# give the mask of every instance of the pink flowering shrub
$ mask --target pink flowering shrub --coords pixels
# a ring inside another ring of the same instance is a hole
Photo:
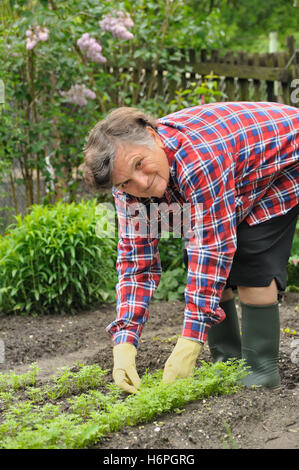
[[[85,53],[86,57],[90,60],[94,62],[100,63],[104,63],[106,62],[106,58],[101,54],[102,49],[101,45],[93,38],[87,33],[84,33],[77,42],[77,44],[81,51]]]
[[[74,170],[82,161],[82,149],[91,123],[98,120],[112,108],[125,105],[132,106],[139,105],[148,112],[159,117],[169,112],[169,104],[162,93],[157,95],[156,72],[160,66],[169,71],[169,77],[175,81],[181,72],[180,47],[204,46],[211,30],[218,39],[221,35],[215,20],[202,22],[202,18],[195,18],[183,1],[157,0],[140,0],[116,2],[112,0],[77,0],[73,2],[50,2],[43,0],[32,2],[18,1],[5,2],[13,14],[5,15],[5,21],[0,24],[1,33],[5,40],[0,40],[1,78],[7,85],[6,90],[7,107],[0,123],[0,132],[4,145],[0,146],[0,187],[3,175],[9,179],[9,169],[24,165],[23,187],[27,207],[40,202],[52,202],[63,194],[75,201],[78,186]],[[148,76],[148,86],[144,89],[143,82],[136,78],[135,71],[140,61],[153,62],[152,76]],[[19,183],[17,170],[13,175],[13,182]],[[169,56],[170,48],[176,51]],[[162,78],[166,85],[168,77]],[[0,213],[0,227],[3,221]],[[16,202],[15,213],[19,210]],[[211,48],[211,38],[207,43]]]
[[[36,23],[33,27],[29,28],[26,32],[26,49],[29,50],[33,49],[37,44],[40,41],[44,42],[48,40],[49,36],[49,30],[45,27],[41,27],[37,24]]]
[[[108,14],[104,15],[102,20],[99,21],[99,25],[102,30],[106,32],[111,32],[113,36],[117,38],[126,40],[133,39],[134,35],[127,29],[132,28],[134,24],[129,14],[119,11],[113,10],[113,12]]]
[[[73,86],[66,92],[60,91],[61,96],[65,97],[65,99],[67,102],[81,106],[86,106],[88,102],[86,98],[93,100],[96,99],[96,95],[93,91],[89,89],[83,84],[81,85],[77,84]]]

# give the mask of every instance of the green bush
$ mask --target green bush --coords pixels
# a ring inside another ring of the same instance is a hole
[[[153,299],[158,301],[177,300],[184,300],[184,292],[187,278],[183,261],[182,242],[182,238],[174,238],[172,234],[169,234],[169,238],[162,238],[159,243],[159,250],[162,267],[162,274],[160,283],[154,295]]]
[[[18,216],[14,225],[8,228],[5,236],[0,237],[0,313],[34,314],[74,312],[91,306],[100,301],[115,301],[115,285],[117,281],[117,273],[115,267],[117,252],[117,238],[99,238],[96,233],[97,222],[105,229],[106,215],[96,210],[97,202],[93,201],[67,204],[60,202],[53,206],[32,206],[30,213],[23,218]],[[161,282],[154,298],[158,300],[182,299],[186,281],[182,258],[182,242],[170,234],[170,238],[160,240],[159,247],[163,272]]]
[[[77,204],[65,204],[60,202],[53,206],[33,206],[31,212],[23,218],[16,216],[16,225],[9,227],[5,236],[0,238],[0,313],[30,314],[75,312],[100,301],[113,300],[115,295],[116,274],[115,270],[116,250],[116,239],[102,239],[96,236],[96,226],[98,219],[96,212],[96,199],[88,202],[83,201]]]
[[[290,257],[289,262],[287,268],[287,291],[290,291],[299,292],[299,257]]]
[[[97,201],[93,201],[67,204],[60,202],[53,206],[33,206],[31,212],[25,218],[16,217],[16,223],[7,230],[6,235],[0,238],[0,314],[21,314],[72,313],[92,306],[102,301],[115,301],[115,285],[117,281],[117,273],[115,267],[117,252],[117,238],[98,238],[96,228],[97,224],[105,225],[105,213],[101,215],[96,211]],[[182,259],[182,241],[171,236],[167,239],[162,238],[159,247],[163,272],[160,284],[154,296],[154,300],[184,300],[184,290],[186,282],[186,274]],[[288,267],[288,290],[298,290],[299,278],[298,228],[297,230]]]
[[[291,256],[290,256],[287,268],[287,290],[292,291],[299,292],[299,219],[297,224],[291,252]]]

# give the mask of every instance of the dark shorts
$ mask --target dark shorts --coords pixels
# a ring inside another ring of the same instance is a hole
[[[295,232],[297,219],[299,214],[299,204],[284,215],[276,217],[257,225],[251,226],[244,220],[237,228],[237,250],[234,257],[231,269],[227,282],[226,288],[239,286],[256,287],[261,287],[268,286],[274,278],[280,291],[285,290],[287,281],[287,265]]]
[[[257,225],[251,226],[244,220],[237,228],[237,249],[233,261],[230,273],[225,288],[241,286],[252,287],[262,287],[269,286],[274,277],[279,291],[285,291],[287,280],[287,265],[295,232],[297,219],[299,214],[299,204],[284,215],[275,217],[267,221]],[[186,268],[188,264],[188,257],[185,249],[183,252],[183,258]]]

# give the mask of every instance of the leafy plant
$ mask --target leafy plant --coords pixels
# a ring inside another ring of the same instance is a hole
[[[30,401],[22,400],[10,406],[3,417],[0,426],[0,447],[5,449],[54,448],[83,448],[91,446],[108,433],[115,432],[125,426],[134,426],[138,424],[155,420],[161,413],[170,412],[180,409],[187,403],[214,395],[222,395],[236,393],[241,389],[240,381],[247,373],[242,362],[232,361],[227,364],[223,363],[211,364],[203,362],[200,368],[196,370],[193,376],[187,379],[181,379],[170,385],[161,382],[162,371],[158,371],[152,374],[148,372],[144,374],[139,394],[123,397],[113,384],[108,384],[106,393],[102,393],[97,390],[89,390],[80,396],[68,399],[68,411],[59,404],[47,403],[40,405]],[[72,377],[68,373],[67,384],[70,379],[73,387],[76,383],[78,376]],[[95,387],[94,383],[90,383],[88,387]],[[84,374],[91,370],[86,368]]]
[[[216,47],[222,42],[218,22],[221,12],[201,10],[195,17],[191,7],[180,1],[165,0],[102,2],[97,0],[51,1],[35,1],[33,9],[30,1],[4,0],[0,24],[0,50],[1,76],[5,84],[6,98],[0,126],[1,141],[0,155],[4,170],[4,176],[10,183],[12,196],[15,192],[19,183],[24,187],[26,208],[34,203],[53,202],[59,198],[69,201],[76,200],[78,185],[78,168],[82,159],[82,148],[89,129],[112,108],[123,105],[157,106],[154,93],[156,72],[159,65],[166,67],[170,78],[176,80],[179,67],[178,63],[170,65],[170,57],[178,62],[182,56],[178,48],[201,46]],[[141,60],[152,64],[146,80],[146,88],[134,78],[134,73],[138,70]],[[15,198],[15,212],[20,211]],[[168,48],[176,48],[175,54]],[[43,184],[47,187],[44,193]]]
[[[17,216],[15,226],[9,227],[9,234],[0,239],[0,311],[4,313],[11,313],[32,314],[74,312],[98,302],[114,299],[116,278],[115,268],[116,252],[116,239],[110,238],[103,239],[96,236],[96,226],[98,219],[96,213],[96,200],[75,204],[65,204],[60,202],[53,206],[34,206],[29,214],[23,218]]]
[[[201,104],[212,102],[220,101],[224,100],[226,96],[223,92],[219,90],[219,77],[215,75],[211,71],[211,74],[204,77],[202,81],[199,86],[196,82],[191,82],[189,88],[185,89],[181,88],[175,92],[176,96],[175,99],[171,100],[169,104],[169,112],[174,112],[178,110]]]
[[[93,413],[101,410],[108,411],[109,407],[114,405],[120,397],[120,393],[118,390],[116,393],[110,392],[112,393],[105,394],[97,390],[92,390],[88,393],[82,394],[77,397],[68,399],[68,403],[72,411],[77,414],[85,418],[91,417]]]
[[[236,443],[234,438],[233,437],[232,432],[229,425],[228,424],[225,420],[222,420],[223,424],[223,425],[225,428],[227,435],[229,439],[230,443],[232,449],[237,449],[238,447],[238,445]],[[223,438],[222,441],[225,448],[229,448],[229,446],[225,438]]]
[[[40,370],[37,364],[32,364],[31,369],[28,373],[22,374],[16,374],[13,372],[6,374],[0,374],[0,393],[9,393],[12,391],[16,391],[20,389],[24,389],[28,387],[36,384],[37,376],[38,371]]]
[[[292,291],[299,292],[299,220],[297,224],[291,251],[291,255],[288,261],[287,270],[287,290]]]
[[[43,389],[39,388],[36,389],[31,387],[27,392],[28,396],[35,402],[40,402],[48,398],[55,401],[55,400],[75,394],[83,392],[91,388],[96,388],[102,386],[104,383],[104,378],[107,372],[102,370],[97,364],[86,366],[80,363],[78,372],[71,371],[69,367],[62,368],[59,374],[52,377],[53,384],[44,387]]]
[[[157,289],[154,295],[153,300],[182,300],[184,297],[184,293],[186,281],[186,273],[183,267],[179,267],[175,269],[170,269],[163,273],[162,272],[161,280]]]

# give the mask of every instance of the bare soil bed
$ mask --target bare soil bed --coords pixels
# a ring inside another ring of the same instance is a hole
[[[228,448],[251,449],[299,449],[299,410],[298,406],[299,394],[299,294],[287,293],[281,303],[281,345],[279,363],[282,382],[280,389],[273,391],[262,389],[249,390],[245,389],[238,394],[222,397],[213,397],[190,404],[178,413],[164,414],[156,422],[134,427],[128,427],[101,440],[95,447],[99,449],[219,449]],[[4,341],[5,349],[5,360],[0,366],[0,373],[12,370],[17,373],[28,372],[30,364],[36,361],[41,369],[39,377],[45,381],[61,367],[70,366],[77,362],[87,364],[97,363],[104,369],[110,370],[108,379],[112,381],[112,343],[104,328],[115,318],[115,305],[101,305],[98,310],[83,312],[74,316],[63,316],[53,315],[37,317],[0,317],[0,339]],[[176,342],[176,336],[180,333],[183,319],[184,303],[177,301],[151,303],[150,318],[144,329],[137,355],[137,368],[140,375],[147,369],[152,372],[163,367]],[[207,345],[199,360],[212,361]],[[295,330],[296,334],[291,334],[284,329]]]

